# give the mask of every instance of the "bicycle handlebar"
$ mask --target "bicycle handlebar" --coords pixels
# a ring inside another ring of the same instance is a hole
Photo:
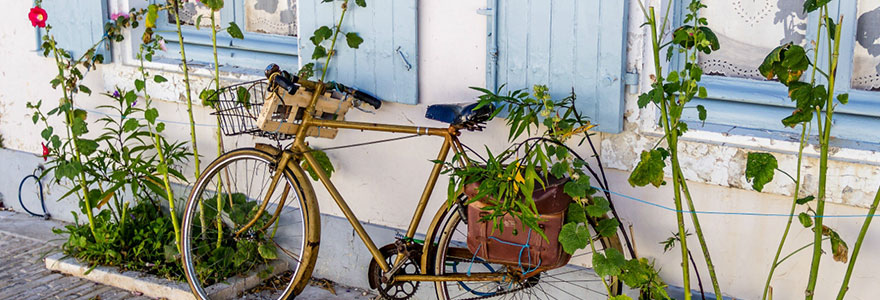
[[[294,75],[290,75],[288,72],[280,70],[280,67],[276,64],[271,64],[266,67],[265,72],[266,77],[273,81],[269,84],[274,84],[291,94],[294,94],[298,88],[298,84],[307,88],[313,89],[320,83],[303,78]],[[332,87],[342,92],[348,93],[357,99],[377,109],[381,107],[382,101],[365,92],[337,83],[330,83]]]

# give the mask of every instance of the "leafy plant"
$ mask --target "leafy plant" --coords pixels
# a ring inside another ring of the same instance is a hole
[[[341,13],[337,25],[333,27],[322,26],[315,30],[309,40],[315,45],[311,58],[314,62],[305,64],[297,74],[305,78],[309,78],[315,75],[315,67],[319,65],[319,60],[323,59],[325,60],[321,68],[321,73],[320,82],[324,82],[330,62],[331,58],[335,53],[335,49],[338,35],[342,33],[346,40],[346,44],[353,49],[358,49],[364,40],[355,32],[342,32],[342,25],[346,12],[350,9],[349,4],[349,0],[343,0],[341,6]],[[362,7],[367,7],[366,0],[355,0],[356,5]],[[322,3],[333,3],[333,0],[321,0]],[[325,47],[329,41],[329,48]]]
[[[654,67],[654,81],[651,85],[651,90],[639,96],[638,104],[641,109],[651,104],[661,112],[660,126],[664,129],[664,137],[650,149],[642,152],[640,161],[629,177],[629,183],[633,186],[645,186],[649,184],[658,187],[664,184],[664,171],[667,157],[672,170],[673,192],[679,236],[686,236],[682,203],[684,198],[687,202],[694,228],[706,261],[715,294],[722,295],[713,264],[688,187],[681,170],[678,149],[679,138],[688,130],[688,125],[680,119],[685,109],[696,109],[700,120],[705,121],[708,112],[702,105],[689,106],[690,101],[696,97],[705,98],[708,93],[705,87],[699,85],[704,72],[698,63],[698,55],[709,54],[721,48],[716,36],[708,26],[708,19],[699,16],[699,10],[708,7],[699,0],[692,0],[688,3],[682,26],[671,32],[671,41],[663,43],[667,34],[668,10],[662,20],[658,19],[653,7],[647,8],[640,2],[641,8],[650,29]],[[685,299],[691,299],[687,238],[680,239],[681,247],[683,284],[685,288]],[[662,60],[660,52],[666,48],[666,61],[670,61],[677,53],[682,61],[681,68],[664,74],[661,64]],[[667,148],[660,147],[660,143],[665,139]],[[667,7],[673,7],[672,0]]]
[[[791,224],[797,205],[807,205],[806,212],[798,213],[798,220],[805,227],[811,227],[814,233],[813,250],[810,273],[805,293],[808,300],[814,298],[818,275],[818,269],[822,254],[822,240],[829,240],[833,260],[847,263],[848,246],[833,229],[823,224],[826,190],[828,159],[834,110],[838,104],[845,105],[848,101],[848,94],[835,94],[841,32],[842,15],[837,21],[830,17],[829,0],[809,0],[804,3],[804,12],[809,13],[818,12],[818,21],[812,59],[808,56],[808,51],[801,46],[790,43],[777,47],[766,58],[758,70],[768,79],[776,79],[782,84],[788,87],[789,96],[795,104],[795,109],[791,115],[782,120],[783,125],[789,127],[801,126],[802,130],[796,177],[791,179],[795,182],[795,191],[789,219],[782,237],[765,285],[763,296],[766,300],[774,271],[781,262],[779,258]],[[808,141],[807,128],[815,121],[817,127],[820,152],[819,181],[817,196],[799,197],[803,149]],[[766,175],[754,181],[761,184],[755,188],[760,191],[760,185],[771,180],[776,161],[770,153],[755,154],[755,160],[750,153],[746,172],[760,172]],[[848,283],[864,236],[880,199],[880,189],[877,194],[858,238],[837,298],[842,300],[848,288]],[[827,62],[818,61],[820,51],[827,51]],[[805,72],[811,72],[810,82],[802,82],[801,78]],[[758,157],[765,161],[772,162],[772,166],[755,162]],[[811,208],[808,203],[816,199],[816,209]],[[817,84],[820,77],[826,84]],[[824,45],[828,49],[821,49]]]

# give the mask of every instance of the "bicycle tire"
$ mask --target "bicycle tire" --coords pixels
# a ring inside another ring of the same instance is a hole
[[[506,299],[511,296],[515,299],[587,299],[591,295],[595,295],[597,299],[605,299],[621,294],[623,290],[622,282],[615,277],[609,278],[610,295],[601,282],[591,269],[584,266],[571,266],[575,263],[583,261],[591,262],[584,255],[590,253],[580,253],[576,252],[568,266],[543,272],[534,279],[527,279],[519,283],[498,283],[493,286],[491,282],[474,282],[470,283],[457,281],[445,282],[435,282],[437,298],[442,300],[465,299]],[[467,248],[466,240],[467,225],[461,216],[461,210],[457,209],[457,205],[448,210],[446,220],[440,228],[434,252],[434,274],[439,275],[454,273],[481,272],[497,272],[506,266],[488,263],[475,256],[464,258],[447,257],[449,246],[455,242],[457,248]],[[597,247],[602,247],[602,251],[613,248],[625,254],[621,241],[617,232],[614,236],[600,238]],[[555,282],[564,283],[566,288],[545,289],[541,284]],[[577,282],[583,282],[583,287],[569,281],[563,281],[557,276],[562,276],[579,278]],[[570,291],[573,287],[580,287],[584,290],[583,294]],[[556,278],[554,282],[548,280],[541,281],[542,276],[546,278]],[[595,233],[595,228],[590,225],[591,234]],[[583,276],[589,276],[596,279],[587,279]],[[449,290],[453,287],[458,290]],[[468,249],[465,253],[471,253]]]
[[[299,294],[309,281],[317,256],[320,231],[319,217],[313,188],[300,167],[294,163],[288,165],[258,223],[236,238],[233,233],[255,216],[256,210],[264,200],[264,193],[278,162],[276,156],[257,149],[244,148],[225,153],[212,162],[196,182],[185,207],[181,233],[183,267],[189,285],[197,299],[235,297],[249,290],[253,298],[282,299]],[[222,263],[228,267],[227,257],[231,262],[236,274],[263,279],[256,289],[250,290],[254,280],[231,283],[234,279],[218,274],[215,265]],[[219,293],[216,288],[210,286],[219,282],[228,283],[232,288]],[[286,203],[282,206],[278,205],[284,190],[288,190]],[[265,182],[256,195],[250,188]],[[279,216],[273,223],[269,222],[277,210]],[[266,281],[266,275],[276,276]],[[278,259],[271,259],[272,252]],[[201,217],[206,216],[203,224]]]

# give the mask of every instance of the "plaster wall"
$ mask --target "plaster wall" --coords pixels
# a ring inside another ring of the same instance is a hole
[[[485,47],[486,17],[475,13],[485,1],[420,1],[419,23],[420,105],[385,104],[375,114],[352,110],[347,116],[348,120],[433,126],[444,125],[423,118],[427,104],[472,101],[476,94],[466,87],[485,85]],[[796,161],[797,141],[782,135],[751,130],[718,130],[691,125],[681,149],[684,175],[690,182],[698,210],[734,212],[787,213],[793,188],[777,171],[777,180],[765,187],[765,193],[753,192],[743,176],[746,153],[757,150],[773,152],[780,159],[780,169],[793,171]],[[17,201],[17,183],[43,161],[39,157],[41,127],[32,125],[26,102],[42,99],[47,105],[56,103],[60,93],[50,89],[48,83],[54,75],[54,62],[33,52],[35,35],[25,15],[32,2],[12,1],[0,13],[0,103],[0,130],[7,149],[0,152],[0,195],[5,205],[20,211]],[[422,137],[402,141],[328,152],[336,168],[334,181],[361,221],[389,228],[406,228],[442,140]],[[701,219],[725,294],[747,299],[758,298],[786,218],[704,215]],[[609,170],[611,185],[616,192],[672,207],[671,188],[631,188],[626,181],[629,172],[636,165],[640,151],[652,146],[663,134],[655,127],[657,115],[653,109],[637,109],[635,93],[626,95],[625,130],[621,134],[599,134],[602,157]],[[835,147],[829,170],[829,214],[864,214],[880,181],[880,157],[870,146]],[[680,286],[680,258],[674,250],[666,254],[659,243],[676,230],[674,213],[619,197],[614,200],[625,224],[631,225],[638,254],[655,260],[666,282]],[[172,140],[189,141],[182,75],[177,64],[150,64],[151,72],[165,76],[170,81],[150,87],[162,119],[167,120],[166,137]],[[107,102],[98,92],[118,86],[131,89],[136,72],[128,44],[114,45],[115,63],[100,66],[84,81],[97,93],[77,96],[78,105],[90,109]],[[874,284],[880,277],[872,271],[880,266],[880,230],[875,223],[868,235],[852,281],[849,299],[873,299],[880,291]],[[652,69],[637,1],[631,0],[627,69],[641,74],[641,91],[647,90]],[[808,250],[789,259],[779,270],[774,280],[775,299],[801,298],[809,264]],[[477,149],[483,144],[497,150],[507,145],[503,120],[495,120],[481,133],[464,133],[463,141]],[[846,265],[834,263],[827,254],[823,261],[817,299],[829,299],[835,294]],[[311,140],[317,148],[388,138],[391,134],[341,131],[336,140]],[[47,186],[47,205],[55,217],[69,221],[76,204],[71,200],[55,201],[64,191],[63,187]],[[334,266],[324,254],[318,272],[323,276],[360,285],[366,281],[353,281],[352,273],[364,266]],[[216,157],[215,127],[196,126],[203,166]],[[803,193],[816,191],[818,162],[815,147],[808,148]],[[826,220],[853,246],[862,218]],[[795,224],[786,250],[795,250],[811,241],[811,232]],[[322,213],[340,217],[340,212],[324,190],[317,188]],[[254,73],[228,68],[223,76],[226,84],[257,78]],[[427,211],[432,214],[445,198],[445,181],[441,178]],[[366,249],[354,242],[346,262],[368,262]],[[209,108],[197,107],[194,113],[198,124],[214,124]],[[255,138],[224,138],[227,149],[252,145]],[[192,85],[197,88],[208,85],[208,70],[198,69]],[[706,288],[710,286],[699,248],[693,248]],[[111,10],[126,9],[129,1],[111,1]],[[326,227],[334,233],[351,229],[343,225]],[[32,197],[24,199],[29,207],[38,207]],[[697,247],[696,238],[689,238],[690,246]],[[33,188],[27,187],[24,195],[33,195]],[[191,164],[185,174],[194,174]],[[333,247],[334,240],[323,245]],[[90,115],[92,122],[100,116]]]

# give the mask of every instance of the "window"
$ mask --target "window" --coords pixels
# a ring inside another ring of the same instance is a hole
[[[227,28],[230,22],[235,22],[243,31],[245,39],[233,39],[224,31],[218,32],[217,41],[221,64],[251,69],[261,70],[270,63],[277,63],[285,69],[297,70],[299,66],[297,40],[296,0],[227,0],[224,7],[215,17],[217,28]],[[187,48],[187,58],[200,63],[208,63],[213,62],[210,25],[209,19],[211,11],[200,2],[192,0],[181,2],[180,11],[183,35]],[[172,14],[163,12],[158,26],[160,30],[176,31],[176,22]],[[178,49],[178,37],[174,34],[164,34],[169,49]],[[163,54],[168,59],[179,59],[178,51],[171,50]]]
[[[599,124],[598,130],[613,133],[619,133],[623,127],[623,103],[625,79],[626,47],[628,1],[582,1],[578,0],[556,1],[524,0],[508,1],[488,1],[497,5],[486,10],[490,15],[489,23],[487,67],[487,85],[490,90],[505,84],[507,90],[529,89],[536,84],[548,85],[554,98],[561,98],[569,95],[571,91],[576,92],[578,109],[591,118],[593,123]]]
[[[762,78],[756,69],[770,51],[781,44],[791,42],[805,46],[810,52],[813,47],[808,44],[816,38],[815,23],[819,18],[803,13],[803,0],[703,0],[707,7],[702,12],[719,38],[721,49],[709,55],[700,56],[699,61],[706,75],[703,81],[709,92],[709,98],[697,100],[698,104],[705,105],[709,111],[708,122],[723,125],[759,129],[794,132],[781,124],[780,120],[790,114],[793,106],[783,85]],[[840,0],[830,3],[831,11],[843,16],[840,56],[836,92],[850,94],[850,102],[836,109],[833,135],[840,138],[878,143],[880,139],[880,132],[867,131],[863,129],[880,127],[880,0]],[[820,62],[825,61],[828,49],[819,49]],[[686,119],[696,120],[696,111]],[[681,8],[684,1],[678,1]]]

